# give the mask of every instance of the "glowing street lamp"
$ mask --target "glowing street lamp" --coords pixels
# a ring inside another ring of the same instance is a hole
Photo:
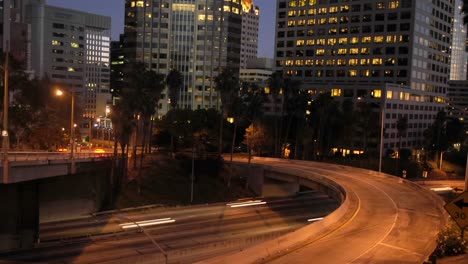
[[[74,110],[75,96],[74,91],[70,91],[71,97],[71,108],[70,127],[70,140],[71,150],[70,154],[71,166],[71,173],[74,173],[75,171],[74,152],[74,132],[75,128],[74,119]],[[58,96],[62,96],[64,95],[64,91],[59,89],[56,91],[56,95]]]

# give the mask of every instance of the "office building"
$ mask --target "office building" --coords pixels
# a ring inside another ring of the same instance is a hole
[[[26,7],[26,20],[31,28],[31,68],[39,78],[47,76],[55,83],[75,92],[83,111],[83,117],[92,119],[106,114],[106,107],[110,102],[109,84],[110,80],[110,52],[111,18],[103,16],[47,5],[40,1],[32,1]]]
[[[446,96],[450,74],[450,59],[452,39],[452,32],[455,4],[450,0],[395,0],[379,1],[367,0],[345,1],[327,0],[323,1],[287,0],[278,0],[275,54],[276,71],[286,76],[302,82],[303,86],[313,94],[328,92],[338,100],[351,99],[357,106],[361,101],[371,102],[376,101],[380,105],[379,109],[386,109],[389,100],[397,100],[395,116],[404,115],[408,117],[410,138],[404,139],[402,146],[414,148],[422,147],[422,130],[432,123],[435,116],[433,112],[410,114],[417,108],[426,111],[437,111],[445,108]],[[384,142],[388,148],[398,148],[392,138],[392,133],[390,129],[385,135]],[[391,112],[390,117],[384,119],[385,127],[394,128],[396,120]],[[389,86],[393,88],[398,86],[396,98],[394,92],[389,99]],[[394,106],[391,102],[392,112]]]
[[[131,62],[137,61],[142,62],[149,68],[165,76],[172,69],[177,69],[183,74],[183,85],[178,102],[178,107],[195,109],[220,107],[220,99],[215,89],[215,77],[224,69],[231,69],[238,74],[240,65],[242,13],[242,6],[240,0],[218,1],[196,0],[170,0],[163,3],[156,1],[141,1],[125,0],[125,32],[124,49],[126,59]],[[169,109],[167,92],[164,92],[160,101],[158,113],[163,116]]]
[[[247,68],[248,59],[249,60],[257,58],[258,44],[259,20],[259,7],[255,6],[253,0],[244,0],[242,3],[242,23],[241,46],[241,52],[240,65],[241,69]]]
[[[111,44],[111,71],[110,90],[113,100],[114,105],[116,100],[120,96],[122,89],[124,85],[124,74],[125,60],[125,56],[123,48],[124,43],[123,38],[123,34],[121,34],[118,41],[112,41]]]
[[[456,80],[461,81],[467,79],[467,62],[468,58],[467,53],[467,43],[466,45],[467,37],[467,30],[466,25],[463,24],[463,17],[464,15],[462,11],[463,1],[461,0],[455,0],[455,6],[452,33],[451,65],[450,74],[450,80]]]
[[[457,118],[460,122],[464,124],[465,130],[466,132],[468,129],[468,80],[453,80],[449,82],[450,86],[447,94],[450,105],[447,109],[447,113],[449,117]]]

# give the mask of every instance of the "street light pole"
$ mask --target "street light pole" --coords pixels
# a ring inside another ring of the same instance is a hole
[[[9,43],[7,40],[6,45],[5,63],[4,68],[4,98],[3,107],[4,105],[3,114],[3,127],[2,136],[3,158],[2,162],[3,166],[3,182],[4,184],[8,183],[9,179],[9,165],[8,156],[9,146],[8,125],[8,121],[9,99],[9,68],[8,70],[9,62]]]
[[[74,152],[74,129],[75,131],[74,122],[74,109],[75,99],[75,95],[74,91],[70,91],[71,95],[71,124],[70,137],[71,143],[70,141],[71,147],[70,157],[71,163],[71,174],[75,173],[75,169]]]
[[[380,142],[379,159],[379,173],[383,172],[382,171],[382,165],[383,151],[384,133],[384,117],[385,117],[384,113],[384,109],[385,105],[382,105],[381,110],[381,125],[380,138]]]
[[[464,187],[464,191],[467,192],[468,190],[468,152],[467,154],[467,158],[466,162],[465,175]]]

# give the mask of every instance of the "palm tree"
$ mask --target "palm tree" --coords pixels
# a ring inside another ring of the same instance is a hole
[[[282,118],[279,114],[278,107],[275,105],[278,103],[279,97],[282,93],[283,85],[284,87],[284,82],[283,78],[281,74],[277,72],[274,72],[271,76],[268,81],[269,83],[269,87],[270,91],[269,92],[273,101],[273,109],[275,113],[274,126],[274,156],[278,157],[279,155],[280,128],[278,123],[278,118]]]
[[[399,146],[398,144],[399,149],[401,149],[401,145],[402,137],[404,137],[408,128],[408,119],[406,115],[401,115],[398,119],[396,125],[398,135],[399,139]]]
[[[402,137],[406,136],[406,134],[408,127],[408,117],[405,115],[400,115],[398,119],[396,124],[397,132],[399,138],[398,151],[398,156],[396,168],[396,174],[398,175],[400,164],[399,165],[400,159],[401,145]]]
[[[335,117],[339,112],[338,104],[329,93],[324,93],[319,95],[317,99],[314,102],[317,113],[313,116],[318,119],[318,123],[316,120],[317,129],[316,127],[316,138],[317,142],[314,145],[314,150],[313,157],[316,158],[317,152],[322,154],[328,151],[329,145],[331,144],[330,142],[333,138],[333,121],[337,119]]]
[[[183,78],[180,72],[176,69],[172,69],[168,74],[166,77],[166,83],[168,87],[168,94],[170,101],[170,103],[172,110],[175,110],[178,104],[180,93],[183,83]],[[171,134],[171,156],[173,156],[174,150],[174,136],[175,135]]]
[[[224,119],[228,117],[232,106],[233,98],[238,94],[240,83],[239,79],[230,69],[225,69],[215,78],[216,88],[220,95],[222,106],[222,113],[220,120],[219,146],[219,155],[221,155],[223,146],[223,124]]]
[[[128,84],[127,97],[129,109],[133,109],[135,117],[140,116],[143,123],[143,137],[142,141],[145,146],[145,144],[151,118],[155,114],[158,101],[165,86],[164,80],[165,80],[164,76],[153,71],[146,69],[144,63],[137,63],[132,66],[132,71],[128,73]],[[136,157],[137,141],[139,122],[138,118],[136,121],[137,122],[133,150],[133,166],[136,170]],[[138,174],[137,180],[140,180],[141,176],[144,155],[144,151],[142,148],[140,159],[140,168]],[[140,191],[140,184],[138,184],[139,193]]]
[[[282,115],[283,117],[285,109],[286,110],[288,118],[287,117],[288,122],[287,122],[284,140],[285,145],[289,140],[289,136],[293,121],[296,121],[296,123],[299,123],[305,113],[305,108],[306,108],[309,95],[308,95],[307,91],[300,89],[301,82],[296,80],[286,79],[285,82],[284,96],[282,111],[281,117]],[[298,135],[296,132],[296,139]]]
[[[139,109],[143,122],[143,137],[142,141],[145,145],[147,134],[152,131],[148,131],[150,127],[151,118],[156,112],[157,104],[161,96],[161,92],[162,92],[165,86],[164,80],[164,76],[155,72],[156,71],[149,70],[142,72],[140,83],[138,83],[139,87],[141,100]],[[143,163],[144,156],[144,152],[142,149],[140,157],[140,166],[138,174],[138,178],[141,178]]]

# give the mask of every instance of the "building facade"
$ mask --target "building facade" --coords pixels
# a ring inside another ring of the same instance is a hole
[[[178,69],[183,74],[183,84],[178,102],[178,107],[191,109],[220,108],[220,99],[215,90],[215,77],[224,69],[229,69],[239,73],[241,46],[242,5],[240,0],[215,1],[211,0],[170,0],[163,3],[159,1],[141,1],[125,0],[125,33],[124,47],[126,59],[131,62],[137,61],[142,62],[149,68],[166,76],[171,69]],[[158,113],[163,116],[169,109],[167,92],[163,92],[159,105]]]
[[[253,1],[244,0],[242,3],[242,24],[241,47],[241,52],[240,65],[241,69],[247,68],[247,64],[249,60],[257,58],[258,44],[259,21],[260,11],[258,7],[254,5]]]
[[[57,7],[46,5],[40,2],[33,2],[26,6],[26,20],[31,28],[31,68],[39,78],[48,76],[52,82],[62,86],[76,93],[83,110],[83,117],[93,119],[106,113],[106,107],[110,102],[110,49],[111,21],[110,17],[103,16]]]
[[[466,80],[461,81],[454,80],[449,83],[450,84],[449,89],[447,94],[450,104],[448,108],[447,113],[449,117],[453,117],[459,119],[459,121],[463,123],[466,131],[468,131],[468,81]]]
[[[301,81],[304,87],[313,93],[328,92],[335,98],[350,99],[357,105],[363,101],[376,102],[381,110],[386,108],[390,100],[401,100],[391,104],[390,117],[384,120],[386,131],[384,141],[387,148],[398,148],[391,132],[396,123],[393,117],[406,116],[412,129],[423,129],[433,122],[434,111],[444,109],[450,74],[450,59],[454,21],[455,3],[451,0],[393,0],[379,1],[367,0],[345,1],[328,0],[320,1],[290,0],[277,0],[277,21],[275,53],[276,71],[290,78]],[[401,147],[421,148],[422,131],[418,130],[413,131],[409,130],[407,140],[403,140]],[[397,99],[388,97],[389,85],[396,85],[399,95]],[[417,114],[418,118],[422,117],[421,124],[417,120],[414,112],[416,108],[423,112]]]
[[[459,80],[457,81],[467,80],[467,61],[468,59],[466,47],[467,47],[466,40],[467,42],[467,27],[463,23],[463,17],[464,15],[462,11],[463,1],[461,0],[455,0],[455,7],[452,32],[453,37],[452,44],[451,64],[450,75],[450,80]]]

